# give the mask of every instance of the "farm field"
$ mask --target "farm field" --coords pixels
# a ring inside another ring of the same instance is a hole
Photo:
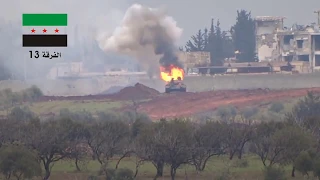
[[[261,108],[263,103],[267,104],[275,101],[282,102],[290,101],[304,96],[311,91],[316,93],[320,93],[320,88],[283,89],[279,90],[261,89],[227,90],[221,90],[201,92],[194,92],[165,94],[141,84],[137,84],[134,86],[126,87],[115,94],[107,95],[70,96],[42,96],[37,102],[29,103],[25,103],[32,111],[39,115],[52,114],[56,114],[62,109],[68,109],[71,111],[82,111],[84,110],[93,113],[104,111],[116,111],[118,112],[130,110],[134,110],[146,114],[152,119],[156,120],[162,118],[189,117],[195,115],[214,111],[219,107],[232,105],[239,109],[247,106]],[[2,111],[2,116],[6,111]]]

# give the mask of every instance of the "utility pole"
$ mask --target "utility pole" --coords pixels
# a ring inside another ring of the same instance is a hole
[[[318,17],[317,16],[318,20],[318,25],[320,28],[320,10],[316,11],[313,12],[316,13]]]

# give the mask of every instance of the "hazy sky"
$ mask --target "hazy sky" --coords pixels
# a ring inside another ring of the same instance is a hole
[[[179,27],[183,28],[184,32],[178,45],[184,45],[191,35],[195,34],[199,28],[209,26],[211,18],[220,19],[221,25],[224,29],[228,28],[235,22],[236,14],[236,10],[241,9],[251,10],[253,16],[263,15],[282,16],[286,17],[286,24],[290,25],[295,22],[303,24],[316,22],[316,14],[313,14],[314,10],[320,9],[320,5],[319,0],[306,0],[302,1],[294,0],[268,0],[266,1],[256,0],[182,0],[107,0],[29,0],[1,0],[5,1],[0,8],[0,18],[9,20],[16,19],[21,19],[21,13],[26,12],[67,12],[74,19],[89,26],[93,25],[98,27],[102,30],[111,31],[119,22],[124,12],[131,4],[136,3],[144,4],[153,7],[165,7],[170,15],[176,20]]]
[[[210,18],[220,19],[221,24],[224,28],[228,28],[235,23],[236,13],[237,9],[243,9],[250,10],[253,16],[283,16],[287,18],[285,21],[286,24],[299,23],[309,23],[317,21],[314,11],[320,8],[320,0],[306,0],[302,1],[296,0],[264,0],[266,1],[258,0],[183,0],[138,0],[134,1],[152,6],[156,6],[165,5],[167,8],[170,15],[172,15],[177,22],[179,26],[183,28],[184,32],[180,43],[184,43],[191,35],[196,33],[199,28],[210,25]]]

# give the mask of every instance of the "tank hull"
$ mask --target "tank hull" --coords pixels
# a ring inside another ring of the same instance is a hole
[[[165,88],[165,93],[178,92],[186,92],[186,88],[178,88],[180,89],[174,88]]]
[[[165,91],[166,93],[175,92],[186,92],[186,88],[187,89],[185,84],[184,84],[180,81],[174,81],[176,82],[171,82],[166,85],[165,87]]]

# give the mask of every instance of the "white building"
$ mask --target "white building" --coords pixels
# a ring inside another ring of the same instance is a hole
[[[59,77],[69,76],[74,75],[80,74],[80,73],[84,72],[83,65],[83,63],[81,62],[71,62],[67,63],[58,63],[50,70],[48,76],[46,76],[50,79],[55,79]]]

